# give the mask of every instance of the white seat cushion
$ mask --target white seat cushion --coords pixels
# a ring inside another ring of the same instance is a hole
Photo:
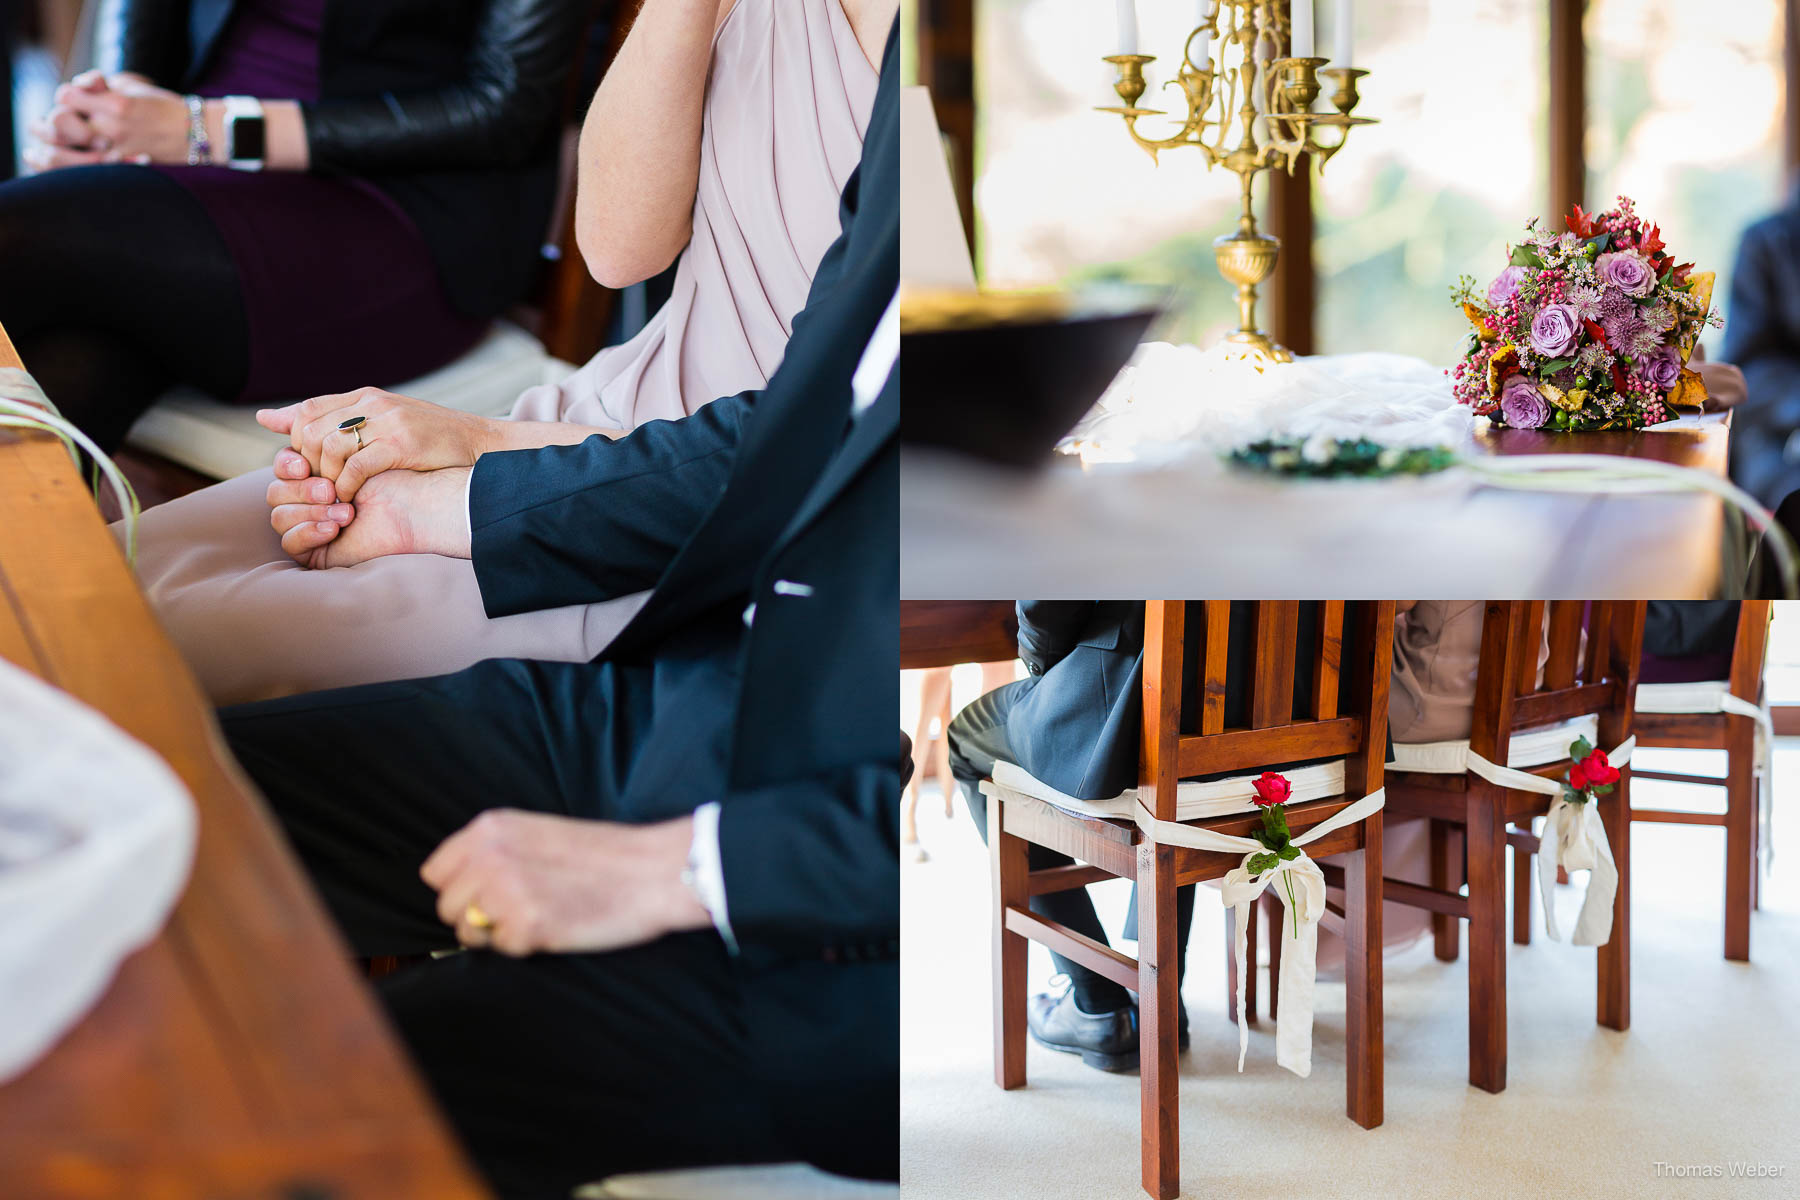
[[[1591,744],[1597,737],[1597,716],[1588,715],[1555,725],[1543,726],[1513,734],[1510,740],[1507,767],[1522,769],[1567,759],[1569,746],[1579,737],[1586,737]],[[1468,738],[1427,743],[1395,743],[1393,759],[1387,765],[1389,770],[1429,773],[1456,774],[1466,770]]]
[[[261,427],[255,420],[255,407],[226,405],[187,387],[170,391],[137,421],[128,438],[129,444],[222,480],[267,466],[286,439]],[[473,350],[443,368],[388,389],[482,416],[502,416],[509,413],[520,391],[558,379],[574,368],[550,356],[536,339],[512,323],[497,321]]]
[[[1212,780],[1191,780],[1178,783],[1176,820],[1182,821],[1253,811],[1254,783],[1260,772]],[[1063,794],[1011,762],[997,762],[991,775],[995,784],[1081,815],[1131,819],[1135,813],[1137,790],[1131,788],[1108,800],[1086,801]],[[1343,794],[1344,763],[1341,759],[1294,768],[1282,772],[1292,785],[1291,804]]]
[[[576,1200],[872,1200],[877,1197],[899,1197],[899,1185],[850,1179],[824,1173],[809,1165],[793,1163],[750,1166],[729,1166],[616,1176],[604,1181],[579,1187],[573,1193]]]
[[[1635,711],[1651,713],[1719,713],[1724,711],[1722,704],[1724,696],[1729,693],[1729,681],[1719,680],[1679,683],[1639,684],[1636,695]]]

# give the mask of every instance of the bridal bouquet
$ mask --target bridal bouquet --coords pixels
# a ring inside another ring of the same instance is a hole
[[[1712,272],[1693,273],[1693,263],[1676,264],[1656,227],[1637,216],[1631,199],[1621,196],[1615,209],[1588,215],[1577,205],[1566,219],[1567,232],[1538,229],[1535,217],[1527,227],[1525,241],[1511,249],[1510,264],[1480,293],[1473,277],[1464,276],[1452,292],[1474,327],[1462,360],[1450,371],[1456,400],[1498,424],[1525,429],[1590,430],[1643,427],[1674,419],[1675,408],[1700,408],[1707,394],[1699,375],[1686,364],[1704,326],[1723,323],[1711,310]]]

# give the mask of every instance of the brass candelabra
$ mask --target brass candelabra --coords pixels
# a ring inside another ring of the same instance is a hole
[[[1156,57],[1134,53],[1105,56],[1119,70],[1115,90],[1124,104],[1097,110],[1122,116],[1129,136],[1155,160],[1162,149],[1198,146],[1210,168],[1221,163],[1240,177],[1242,209],[1236,233],[1214,239],[1215,256],[1220,274],[1237,288],[1240,328],[1226,339],[1228,354],[1260,361],[1290,361],[1293,355],[1256,326],[1257,287],[1274,272],[1280,241],[1257,230],[1251,190],[1257,174],[1281,163],[1291,174],[1302,154],[1310,154],[1322,167],[1346,143],[1351,127],[1375,121],[1351,115],[1359,100],[1357,80],[1368,72],[1350,67],[1327,67],[1324,57],[1290,57],[1290,0],[1218,0],[1206,21],[1188,34],[1177,75],[1162,86],[1180,88],[1188,110],[1178,130],[1164,138],[1147,138],[1137,130],[1140,118],[1167,115],[1166,111],[1137,106],[1147,87],[1143,68]],[[1336,112],[1312,112],[1321,89],[1321,76],[1333,86],[1329,100]],[[1202,35],[1202,62],[1196,65],[1191,52]]]

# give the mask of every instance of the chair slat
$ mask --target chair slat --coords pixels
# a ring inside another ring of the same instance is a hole
[[[1254,628],[1254,670],[1251,693],[1251,724],[1254,729],[1264,729],[1289,723],[1293,718],[1293,687],[1298,621],[1298,601],[1264,601],[1257,604]]]
[[[1524,605],[1524,630],[1525,642],[1521,649],[1514,686],[1516,695],[1527,696],[1537,691],[1538,668],[1544,633],[1544,612],[1545,606],[1543,601],[1526,601]]]
[[[1325,601],[1320,604],[1320,632],[1318,649],[1313,672],[1313,717],[1318,720],[1327,720],[1338,716],[1338,697],[1340,673],[1342,668],[1342,647],[1345,606],[1344,601]]]
[[[1608,677],[1608,667],[1612,636],[1611,625],[1615,607],[1610,603],[1594,602],[1587,605],[1589,614],[1586,646],[1581,677],[1584,682],[1597,682]]]
[[[1579,668],[1579,657],[1581,637],[1581,622],[1584,605],[1583,601],[1554,601],[1550,607],[1549,630],[1549,653],[1544,672],[1544,687],[1549,690],[1566,688],[1574,684]]]
[[[1202,660],[1202,707],[1200,731],[1203,735],[1217,734],[1223,731],[1226,688],[1225,679],[1229,658],[1230,603],[1226,601],[1207,601],[1205,605],[1205,627]]]

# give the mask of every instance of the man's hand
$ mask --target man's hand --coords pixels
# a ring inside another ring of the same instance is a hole
[[[650,825],[631,825],[495,808],[480,815],[438,847],[421,868],[421,878],[438,892],[438,914],[465,946],[490,947],[513,957],[543,952],[596,952],[635,946],[675,931],[709,927],[710,916],[681,878],[692,836],[692,816]],[[469,921],[471,904],[487,917],[487,925]]]
[[[255,418],[267,429],[289,435],[291,448],[305,458],[313,474],[336,481],[338,497],[352,501],[365,481],[382,472],[397,469],[425,471],[472,466],[481,454],[498,446],[494,420],[376,388],[362,388],[351,392],[319,396],[283,408],[259,410]],[[352,416],[364,416],[360,446],[354,433],[337,429],[341,421]]]
[[[468,469],[429,472],[389,471],[365,483],[353,505],[337,500],[332,481],[322,478],[283,478],[285,467],[292,472],[291,460],[277,459],[276,477],[266,495],[271,508],[271,525],[281,538],[283,550],[303,567],[320,568],[348,566],[390,554],[428,553],[467,558],[470,552],[469,524],[465,507]]]

